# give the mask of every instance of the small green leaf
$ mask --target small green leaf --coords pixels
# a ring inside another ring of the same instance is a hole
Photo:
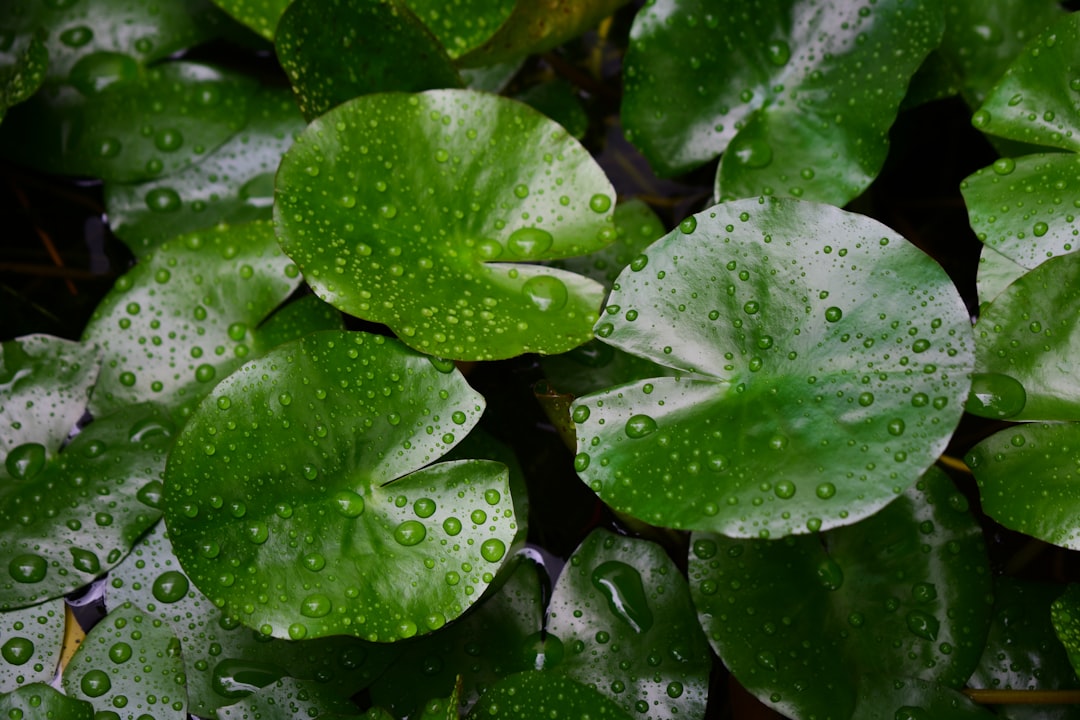
[[[932,469],[912,488],[876,514],[860,523],[821,534],[774,541],[729,539],[716,534],[694,533],[688,575],[701,622],[721,660],[749,691],[788,717],[853,717],[862,678],[877,675],[889,680],[917,677],[960,688],[978,663],[990,617],[991,578],[980,529],[968,509],[968,503],[940,470]]]
[[[274,39],[275,30],[282,15],[289,4],[291,0],[213,0],[221,9],[269,41]]]
[[[261,356],[279,345],[311,333],[326,330],[345,330],[344,321],[340,312],[313,295],[306,295],[277,309],[258,327],[253,339],[252,348],[254,356]]]
[[[1063,547],[1080,550],[1080,528],[1075,521],[1080,509],[1080,478],[1077,474],[1076,448],[1080,438],[1080,423],[1028,423],[1014,426],[998,432],[982,441],[969,452],[966,459],[978,482],[984,512],[1004,526]]]
[[[572,411],[578,425],[577,470],[582,479],[611,507],[653,524],[679,528],[707,529],[739,537],[803,533],[849,524],[878,511],[919,477],[943,450],[960,417],[973,361],[968,313],[945,271],[915,247],[877,222],[827,206],[785,199],[723,203],[692,217],[637,258],[619,278],[596,332],[608,344],[686,374],[640,381],[581,398]]]
[[[561,259],[547,262],[551,266],[567,270],[589,277],[610,289],[620,272],[627,266],[651,244],[667,233],[660,219],[650,207],[638,198],[616,205],[614,212],[616,238],[613,243],[586,255]]]
[[[1051,621],[1054,627],[1056,635],[1068,654],[1069,660],[1076,674],[1080,677],[1080,584],[1069,584],[1064,594],[1051,604]]]
[[[550,602],[546,626],[548,653],[535,669],[547,668],[597,690],[630,714],[651,719],[675,717],[704,717],[712,661],[708,643],[699,626],[689,590],[677,567],[657,544],[619,536],[595,529],[574,552],[559,578]],[[559,647],[562,657],[553,657],[552,647]]]
[[[510,676],[488,690],[468,716],[468,720],[485,720],[500,713],[515,718],[586,717],[590,720],[629,720],[633,717],[596,690],[554,673],[531,671]]]
[[[34,36],[30,40],[25,49],[12,66],[0,66],[0,122],[4,118],[7,109],[28,99],[36,92],[43,82],[49,61],[47,48],[38,37]]]
[[[402,0],[293,0],[282,17],[275,40],[278,57],[292,84],[304,116],[311,120],[357,95],[392,91],[415,92],[437,88],[460,87],[461,80],[445,51],[428,29],[415,17]]]
[[[564,129],[523,104],[473,91],[442,90],[413,95],[393,93],[360,97],[339,106],[311,124],[284,157],[278,175],[274,214],[282,247],[296,261],[318,296],[347,313],[389,325],[405,343],[426,353],[458,359],[498,359],[529,352],[560,353],[590,340],[603,289],[591,280],[567,272],[522,264],[581,254],[607,246],[616,236],[611,224],[614,191],[598,165]]]
[[[333,713],[359,717],[359,709],[350,701],[328,693],[316,683],[289,677],[277,681],[273,684],[261,689],[238,703],[218,709],[216,713],[217,720],[294,720],[298,718],[311,718]]]
[[[988,246],[984,246],[980,255],[977,276],[977,286],[979,301],[981,306],[993,301],[1010,285],[1026,273],[1027,269]]]
[[[474,49],[489,39],[509,19],[517,0],[411,0],[404,0],[406,4],[431,31],[445,48],[451,58],[455,58]]]
[[[49,720],[94,720],[94,706],[83,700],[68,697],[59,691],[44,683],[35,683],[0,696],[0,715],[6,718],[49,718]]]
[[[10,692],[26,684],[48,682],[54,677],[60,658],[65,628],[65,606],[63,600],[57,599],[40,605],[0,612],[0,693]]]
[[[100,302],[84,331],[84,340],[100,344],[105,358],[104,370],[91,401],[91,410],[97,414],[134,402],[151,400],[174,408],[190,408],[221,379],[251,356],[259,323],[301,283],[298,270],[278,248],[270,222],[257,222],[244,225],[211,229],[182,236],[163,243],[125,275],[120,277],[108,295]]]
[[[112,611],[89,632],[69,662],[62,677],[63,690],[71,697],[88,701],[97,710],[95,717],[112,717],[108,713],[123,712],[122,718],[133,720],[147,714],[157,720],[187,720],[187,700],[183,682],[183,665],[179,642],[166,623],[150,617],[132,605],[125,605]]]

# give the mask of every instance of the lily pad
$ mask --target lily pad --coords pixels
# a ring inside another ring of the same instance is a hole
[[[765,703],[790,717],[852,717],[864,677],[880,676],[891,681],[914,677],[960,688],[977,665],[990,619],[991,579],[981,532],[964,499],[940,470],[932,469],[912,488],[874,516],[852,526],[817,535],[771,541],[731,539],[708,533],[693,534],[689,572],[691,589],[703,628],[721,659],[743,685]]]
[[[326,330],[344,330],[344,321],[340,312],[313,295],[307,295],[287,303],[274,311],[256,330],[252,343],[252,348],[254,356],[260,356],[280,345],[311,333]]]
[[[968,453],[966,461],[977,479],[984,512],[1006,527],[1070,549],[1080,549],[1080,528],[1075,520],[1080,510],[1080,464],[1077,460],[1080,443],[1080,423],[1029,423],[1014,426],[986,438]]]
[[[194,412],[172,452],[166,478],[165,512],[174,549],[186,572],[213,602],[265,635],[298,639],[345,633],[384,643],[436,630],[465,611],[490,584],[519,533],[503,465],[487,461],[458,461],[423,467],[449,450],[478,420],[484,403],[451,365],[446,372],[395,341],[359,333],[322,332],[285,345],[245,365],[223,380]]]
[[[280,18],[289,4],[291,0],[214,0],[215,3],[230,15],[266,39],[272,41]]]
[[[221,708],[216,713],[217,720],[249,720],[256,718],[263,720],[293,720],[297,718],[321,717],[325,714],[344,714],[348,716],[359,716],[359,709],[350,701],[325,692],[313,682],[288,678],[283,678],[235,704]]]
[[[1002,717],[968,699],[963,693],[938,683],[916,678],[895,679],[876,676],[861,679],[857,704],[851,716],[852,720],[993,720]]]
[[[439,40],[451,57],[455,58],[477,47],[491,38],[510,16],[516,4],[516,0],[405,0],[405,3]]]
[[[553,671],[596,689],[631,715],[653,719],[677,717],[704,718],[712,660],[707,640],[701,630],[687,584],[678,569],[660,546],[646,541],[620,537],[603,530],[594,530],[575,551],[559,578],[550,603],[546,628],[549,647],[563,649],[562,659],[549,659]]]
[[[980,255],[977,276],[977,287],[980,307],[992,301],[1013,282],[1026,273],[1027,269],[988,246],[984,246]]]
[[[644,202],[636,198],[616,205],[614,213],[616,238],[613,243],[587,255],[550,261],[550,265],[589,277],[610,289],[621,271],[627,266],[651,244],[667,233],[663,223],[653,210]]]
[[[608,344],[686,374],[621,385],[580,399],[573,409],[578,441],[575,466],[582,479],[612,508],[659,526],[710,530],[741,538],[804,533],[849,524],[880,510],[917,479],[941,454],[961,415],[973,362],[968,313],[946,273],[922,252],[877,222],[827,206],[787,199],[761,199],[722,204],[694,216],[652,246],[619,277],[596,333]]]
[[[0,67],[0,122],[5,115],[8,108],[29,99],[40,86],[44,80],[49,61],[47,48],[37,36],[30,39],[25,49],[12,66]]]
[[[274,176],[281,156],[307,124],[296,108],[291,92],[283,88],[262,87],[249,98],[247,126],[205,157],[202,161],[166,178],[135,184],[107,183],[105,187],[106,208],[111,229],[139,257],[171,237],[220,224],[241,224],[257,220],[270,220],[272,213]]]
[[[131,405],[109,416],[93,421],[56,456],[48,459],[41,444],[26,443],[9,452],[0,474],[0,565],[5,571],[0,582],[0,609],[25,606],[62,595],[87,584],[119,562],[137,540],[162,515],[155,502],[161,492],[161,475],[172,440],[172,424],[157,407],[148,405]]]
[[[516,96],[515,99],[525,103],[562,125],[571,135],[579,140],[583,139],[588,129],[589,119],[572,85],[565,80],[556,79],[551,81],[535,85]]]
[[[1051,620],[1058,638],[1067,652],[1074,671],[1080,676],[1080,584],[1070,584],[1062,596],[1053,602],[1051,606]]]
[[[295,0],[286,8],[274,39],[278,57],[294,88],[301,111],[310,121],[345,101],[360,95],[391,91],[416,92],[435,88],[461,87],[461,80],[440,43],[413,14],[402,0]]]
[[[22,686],[51,681],[55,674],[60,658],[65,626],[65,606],[63,600],[57,599],[43,604],[0,613],[0,693],[11,692]]]
[[[24,717],[29,718],[48,718],[52,720],[94,720],[94,706],[83,700],[68,697],[59,691],[44,683],[35,683],[0,696],[0,714],[6,718]]]
[[[97,414],[134,402],[152,400],[172,408],[190,407],[251,354],[257,325],[301,283],[298,270],[278,248],[270,222],[258,222],[245,225],[215,228],[182,236],[165,242],[122,277],[95,310],[84,331],[84,340],[100,344],[106,361],[91,403],[91,410]]]
[[[1033,39],[1010,65],[973,117],[972,123],[984,132],[1022,142],[1080,152],[1080,133],[1076,132],[1075,118],[1080,109],[1080,82],[1072,82],[1080,71],[1080,16],[1070,12]]]
[[[843,204],[860,193],[879,172],[888,150],[888,132],[913,74],[942,37],[945,15],[939,3],[887,0],[871,5],[835,1],[816,3],[803,0],[762,0],[749,5],[741,1],[661,0],[644,8],[635,19],[627,59],[623,116],[628,136],[662,175],[680,174],[724,153],[717,178],[717,198],[734,198],[776,193]]]
[[[94,706],[96,717],[113,717],[113,712],[122,720],[134,720],[147,714],[157,720],[184,720],[188,717],[180,644],[167,624],[144,614],[137,607],[126,605],[112,611],[90,631],[69,662],[62,677],[63,690],[71,697],[85,700]]]
[[[616,236],[611,224],[614,190],[595,161],[559,126],[521,103],[473,91],[442,90],[413,95],[395,93],[364,96],[344,103],[312,123],[285,155],[278,174],[274,215],[282,248],[298,263],[317,295],[347,313],[389,325],[405,343],[426,353],[458,359],[499,359],[531,352],[561,353],[590,339],[604,289],[591,280],[563,271],[522,264],[584,254],[608,245]]]
[[[488,690],[468,716],[468,720],[485,720],[497,714],[504,713],[508,716],[525,720],[554,717],[587,717],[591,720],[629,720],[633,717],[624,711],[615,703],[596,690],[554,673],[531,671],[510,676]]]
[[[1071,318],[1080,308],[1080,255],[1070,254],[1050,259],[1011,284],[983,309],[976,325],[976,360],[969,411],[982,416],[1014,420],[1080,420],[1080,380],[1074,371],[1072,360],[1080,350],[1080,333]]]

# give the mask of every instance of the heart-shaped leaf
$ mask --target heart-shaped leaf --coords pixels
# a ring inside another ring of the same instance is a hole
[[[275,38],[277,55],[292,84],[304,116],[311,120],[349,99],[365,94],[394,91],[413,92],[446,87],[460,87],[461,80],[440,43],[400,0],[293,0],[282,17]]]
[[[1058,638],[1066,650],[1071,664],[1075,672],[1080,676],[1080,584],[1070,584],[1063,595],[1051,604],[1051,620]]]
[[[23,606],[62,595],[88,583],[120,561],[141,535],[162,515],[157,505],[166,455],[172,444],[172,424],[157,407],[146,405],[132,405],[90,424],[55,457],[47,459],[43,446],[34,442],[21,445],[10,452],[0,472],[0,610]]]
[[[354,704],[347,700],[327,693],[315,683],[289,677],[279,680],[273,684],[261,689],[238,703],[218,709],[215,714],[218,720],[294,720],[298,718],[314,718],[333,713],[348,716],[359,716],[359,711]]]
[[[591,280],[563,271],[518,263],[556,259],[597,250],[614,240],[611,209],[614,191],[598,165],[563,129],[525,105],[474,91],[440,90],[415,95],[391,94],[363,96],[339,106],[312,123],[285,155],[278,173],[274,214],[282,247],[299,265],[318,296],[349,314],[389,325],[404,342],[424,352],[457,359],[498,359],[530,352],[561,353],[590,339],[603,289]]]
[[[1054,544],[1080,550],[1080,528],[1075,521],[1080,509],[1080,477],[1076,460],[1080,436],[1080,423],[1031,423],[1017,425],[996,433],[982,441],[969,452],[966,459],[978,482],[984,512],[1005,526]]]
[[[458,461],[422,468],[452,447],[477,421],[484,402],[450,365],[447,372],[394,341],[361,333],[322,332],[285,345],[245,365],[221,382],[194,412],[171,455],[166,480],[166,513],[174,549],[185,570],[213,602],[267,635],[297,639],[343,633],[385,642],[430,632],[463,613],[489,585],[519,533],[503,465],[487,461]]]
[[[517,0],[429,0],[404,0],[406,4],[431,31],[445,48],[450,57],[455,58],[477,47],[489,39],[509,19]]]
[[[52,720],[94,720],[94,706],[83,700],[68,697],[59,691],[44,683],[36,683],[0,696],[0,714],[6,718],[48,718]]]
[[[677,567],[657,544],[618,536],[603,530],[594,530],[575,551],[559,578],[551,600],[545,629],[549,636],[549,644],[558,639],[565,651],[561,661],[553,660],[553,671],[596,689],[630,714],[644,718],[704,717],[712,661],[708,643],[699,626],[689,590]]]
[[[8,108],[29,99],[38,89],[44,80],[49,60],[47,48],[38,36],[32,36],[13,65],[0,65],[0,121],[2,121]]]
[[[156,720],[184,720],[188,717],[180,645],[169,626],[160,620],[151,618],[134,606],[126,605],[112,611],[89,632],[69,662],[62,677],[63,689],[69,696],[88,701],[97,710],[95,717],[112,717],[115,712],[123,720],[133,720],[148,715]]]
[[[19,687],[33,683],[50,682],[54,676],[60,657],[65,627],[65,606],[62,600],[57,599],[43,604],[0,613],[0,693],[13,691]]]
[[[1031,41],[1010,65],[972,118],[973,124],[986,133],[1037,145],[1080,151],[1080,136],[1075,119],[1080,109],[1080,81],[1074,80],[1080,71],[1080,16],[1070,12]]]
[[[741,537],[802,533],[848,524],[875,513],[912,484],[943,450],[961,415],[972,359],[968,313],[946,273],[919,250],[877,222],[827,206],[785,199],[724,203],[692,217],[648,249],[618,279],[596,332],[608,344],[688,374],[624,385],[582,398],[573,409],[579,445],[575,466],[583,480],[611,507],[656,525],[708,530]]]
[[[510,717],[521,718],[573,717],[586,717],[590,720],[629,720],[632,716],[624,711],[615,703],[597,691],[558,674],[535,671],[513,674],[488,690],[468,716],[468,720],[482,720],[503,713]]]
[[[182,236],[164,243],[118,280],[96,309],[84,331],[84,341],[99,343],[106,359],[90,408],[97,414],[141,400],[151,400],[175,408],[189,408],[252,353],[256,326],[301,283],[298,271],[277,245],[270,222],[258,222],[240,226],[220,227]]]
[[[105,190],[106,207],[111,229],[137,255],[143,255],[165,240],[181,234],[211,227],[219,223],[240,224],[258,220],[269,220],[272,214],[273,180],[280,158],[306,124],[296,108],[291,94],[286,89],[263,87],[250,97],[248,108],[249,121],[246,127],[198,163],[165,178],[137,184],[107,183]]]
[[[212,0],[222,9],[237,20],[268,40],[273,41],[276,27],[290,0]]]
[[[858,524],[822,534],[771,541],[730,539],[716,534],[694,533],[689,571],[691,590],[704,628],[720,658],[744,686],[764,702],[791,717],[851,717],[863,678],[878,675],[893,681],[913,676],[959,688],[977,666],[990,617],[991,579],[980,530],[968,509],[968,503],[940,470],[932,469],[911,489],[875,515]]]

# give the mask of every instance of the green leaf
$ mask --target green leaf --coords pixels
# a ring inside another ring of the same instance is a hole
[[[465,86],[470,89],[498,94],[502,92],[521,69],[525,62],[525,58],[514,61],[476,68],[461,68],[459,71]]]
[[[1080,309],[1080,255],[1070,254],[1050,259],[1012,283],[983,309],[975,326],[976,342],[976,362],[968,411],[986,417],[1015,420],[1080,420],[1080,381],[1071,363],[1061,358],[1075,358],[1080,350],[1080,332],[1075,324],[1064,320]]]
[[[126,605],[112,611],[89,632],[69,662],[62,677],[63,689],[69,696],[85,700],[94,706],[96,718],[110,717],[119,710],[125,720],[135,720],[146,713],[157,720],[184,720],[188,717],[180,644],[167,624],[151,618],[134,606]]]
[[[784,199],[723,203],[692,217],[656,243],[620,276],[596,331],[605,343],[688,374],[633,383],[584,397],[573,408],[579,446],[575,465],[582,479],[611,507],[653,524],[677,528],[705,529],[740,537],[801,533],[849,524],[880,510],[920,476],[943,450],[961,415],[972,359],[968,314],[951,281],[938,265],[905,240],[877,222],[827,206]]]
[[[912,677],[900,679],[877,676],[860,678],[857,703],[851,720],[994,720],[1000,717],[981,706],[975,704],[962,693],[938,683]]]
[[[614,242],[587,255],[551,261],[547,264],[592,278],[610,289],[620,272],[652,243],[665,235],[665,228],[660,219],[650,207],[638,198],[616,205],[614,213],[616,237]]]
[[[252,695],[236,704],[221,708],[216,711],[217,720],[294,720],[298,718],[310,718],[332,713],[359,717],[359,711],[354,704],[347,700],[327,693],[315,683],[289,677],[282,679],[257,691]]]
[[[1080,508],[1080,479],[1077,475],[1076,449],[1080,439],[1080,423],[1030,423],[1017,425],[994,434],[979,443],[967,454],[966,461],[977,479],[984,512],[1006,527],[1070,549],[1080,549],[1080,529],[1075,521]]]
[[[341,105],[312,123],[285,155],[278,173],[274,213],[280,241],[320,297],[349,314],[389,325],[405,343],[426,353],[458,359],[499,359],[530,352],[561,353],[589,340],[603,291],[595,282],[574,274],[520,263],[555,259],[590,252],[611,243],[614,190],[595,161],[561,127],[526,106],[499,97],[471,91],[442,90],[413,95],[395,93],[360,97]]]
[[[91,389],[96,381],[100,370],[100,354],[96,346],[38,334],[6,341],[0,344],[0,451],[4,452],[7,475],[14,476],[25,472],[32,465],[53,457],[84,412]],[[32,462],[25,449],[28,443],[35,443],[42,447],[41,458]],[[13,457],[10,453],[17,448],[24,448],[23,452]]]
[[[222,9],[234,18],[268,40],[273,40],[276,28],[281,17],[291,0],[212,0]]]
[[[111,53],[99,53],[85,57],[72,71],[70,83],[43,89],[26,102],[11,109],[5,119],[0,146],[14,160],[48,173],[91,176],[121,182],[135,182],[179,172],[222,144],[246,124],[248,98],[258,89],[255,81],[237,73],[194,62],[170,62],[143,69],[129,56]],[[174,193],[157,195],[152,201],[163,211],[180,201]]]
[[[1011,284],[1027,272],[1025,268],[988,246],[984,246],[980,255],[977,276],[977,287],[980,306],[984,305],[992,301]]]
[[[34,36],[30,40],[25,49],[12,66],[0,67],[0,121],[2,121],[8,108],[29,99],[43,83],[49,60],[47,48],[38,37]]]
[[[431,31],[445,48],[451,58],[455,58],[474,49],[489,39],[509,19],[517,0],[408,0],[404,0],[406,4]]]
[[[749,691],[788,717],[852,717],[863,678],[876,675],[889,680],[917,677],[960,688],[978,663],[990,617],[991,578],[980,529],[968,509],[968,503],[940,470],[932,469],[911,489],[876,514],[858,524],[822,534],[771,541],[729,539],[716,534],[694,533],[689,571],[691,589],[703,628],[722,661]]]
[[[334,308],[313,295],[306,295],[275,310],[258,328],[253,338],[252,349],[255,356],[260,356],[282,344],[314,332],[325,330],[345,330],[342,314]]]
[[[90,703],[77,699],[68,697],[57,690],[43,683],[36,683],[0,696],[0,713],[6,718],[48,718],[52,720],[94,720],[94,708]]]
[[[249,121],[246,127],[210,153],[200,162],[168,177],[137,184],[107,183],[105,187],[105,202],[111,230],[138,256],[145,254],[168,238],[220,224],[241,224],[257,220],[270,220],[272,213],[274,175],[281,157],[306,125],[289,91],[282,88],[262,87],[249,98],[248,109]]]
[[[590,720],[630,720],[631,716],[596,690],[559,675],[545,672],[531,671],[510,676],[488,690],[467,717],[471,720],[484,720],[502,712],[509,717],[530,720],[553,717],[586,717]]]
[[[459,461],[423,467],[447,451],[476,424],[484,402],[451,366],[448,373],[394,341],[361,333],[322,332],[285,345],[245,365],[221,382],[194,412],[171,455],[166,480],[166,512],[175,551],[187,573],[213,602],[267,635],[297,639],[343,633],[383,642],[430,632],[463,613],[488,587],[519,533],[504,466],[487,461]]]
[[[1076,133],[1076,115],[1080,108],[1080,80],[1075,79],[1080,69],[1080,16],[1070,13],[1052,25],[1030,42],[1009,67],[972,118],[973,124],[986,133],[1022,142],[1074,151],[1080,150],[1080,133]]]
[[[0,474],[0,569],[0,610],[23,606],[57,597],[87,584],[116,564],[128,553],[137,539],[162,515],[156,504],[161,492],[161,476],[173,437],[172,422],[154,405],[132,405],[91,423],[54,458],[47,459],[41,444],[27,443],[11,451]]]
[[[589,118],[577,95],[573,86],[565,80],[557,79],[535,85],[516,96],[515,99],[529,105],[561,125],[574,137],[580,140],[583,139],[588,128]]]
[[[562,661],[549,659],[554,671],[597,690],[622,707],[625,712],[648,718],[704,717],[712,661],[707,641],[699,626],[689,590],[679,570],[659,545],[646,541],[620,537],[603,530],[594,530],[575,551],[559,578],[550,603],[546,628],[549,643],[564,650]]]
[[[297,642],[267,638],[225,615],[191,583],[174,555],[162,523],[150,532],[124,561],[111,571],[106,600],[109,608],[129,603],[146,608],[147,615],[169,623],[181,643],[190,713],[208,717],[219,707],[236,702],[259,688],[288,676],[306,680],[318,679],[325,690],[346,697],[360,687],[366,686],[397,655],[394,646],[371,645],[355,638],[335,637]]]
[[[275,40],[278,57],[292,84],[304,116],[310,120],[356,96],[389,91],[416,92],[435,88],[460,87],[461,80],[440,43],[400,0],[293,0],[282,17]]]
[[[48,683],[54,676],[60,659],[65,627],[65,606],[62,600],[56,599],[43,604],[0,613],[0,693],[9,692],[32,683]],[[4,706],[0,700],[0,710]]]
[[[90,408],[96,415],[135,401],[152,400],[174,409],[189,409],[219,381],[252,354],[258,324],[301,283],[298,270],[279,249],[269,221],[231,227],[220,227],[175,238],[161,245],[119,280],[95,310],[84,331],[84,341],[99,343],[106,361]]]
[[[1051,621],[1054,627],[1056,635],[1068,654],[1069,660],[1075,672],[1080,676],[1080,584],[1069,584],[1063,595],[1051,604]]]
[[[801,196],[842,204],[859,194],[880,170],[888,149],[887,133],[913,74],[940,39],[945,19],[939,3],[888,0],[869,5],[832,1],[821,4],[800,0],[760,0],[751,4],[735,0],[710,3],[699,0],[661,0],[643,9],[634,20],[627,58],[623,116],[628,136],[662,175],[680,174],[724,153],[718,176],[718,197],[748,197],[764,193]]]

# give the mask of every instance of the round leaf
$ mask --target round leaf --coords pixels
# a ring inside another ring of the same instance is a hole
[[[468,720],[485,720],[499,713],[524,720],[555,717],[586,717],[590,720],[629,720],[632,716],[625,712],[616,704],[593,689],[556,674],[532,671],[510,676],[488,690],[468,716]]]
[[[156,504],[161,494],[161,475],[172,439],[172,423],[153,405],[133,405],[89,424],[57,457],[47,460],[41,446],[30,442],[10,452],[0,473],[0,609],[24,606],[59,596],[87,584],[119,562],[142,534],[162,515]]]
[[[294,88],[302,113],[310,120],[347,100],[363,94],[394,91],[413,92],[436,88],[461,86],[461,80],[444,49],[426,27],[415,17],[402,0],[293,0],[281,18],[275,40],[278,57]]]
[[[290,0],[212,0],[230,15],[260,35],[268,40],[273,40],[276,27]]]
[[[62,600],[56,599],[43,604],[0,613],[0,693],[9,692],[32,683],[50,682],[54,676],[60,657],[65,627],[65,606]]]
[[[966,459],[978,482],[984,512],[1006,527],[1070,549],[1080,549],[1080,529],[1075,521],[1080,511],[1080,467],[1077,462],[1077,448],[1080,443],[1080,423],[1033,423],[1014,426],[988,437],[973,448]]]
[[[74,698],[70,698],[57,690],[43,683],[37,683],[0,696],[0,714],[7,718],[23,717],[30,718],[48,718],[52,720],[94,720],[94,707],[88,702]]]
[[[550,603],[545,631],[564,648],[563,661],[553,660],[553,671],[596,689],[628,712],[644,718],[704,717],[712,662],[708,644],[699,626],[689,590],[677,567],[659,546],[646,541],[620,537],[603,530],[594,530],[575,551],[559,578]]]
[[[744,686],[764,702],[791,717],[852,717],[862,678],[875,675],[891,680],[916,677],[959,688],[977,665],[990,617],[990,573],[980,530],[968,509],[968,502],[936,468],[894,502],[862,523],[821,534],[773,541],[729,539],[716,534],[694,533],[689,571],[691,589],[701,622],[720,658]]]
[[[404,342],[424,352],[459,359],[498,359],[530,352],[561,353],[589,340],[603,291],[595,282],[570,273],[516,262],[548,260],[590,252],[608,244],[614,237],[611,208],[614,192],[599,166],[561,127],[526,106],[499,97],[471,91],[442,90],[415,95],[389,94],[366,96],[345,103],[316,120],[285,155],[278,174],[275,213],[280,242],[320,297],[349,314],[389,325]]]
[[[439,40],[451,57],[455,58],[477,47],[490,38],[510,16],[517,0],[455,0],[451,3],[446,0],[405,0],[408,6]]]
[[[801,533],[852,523],[879,510],[915,481],[943,450],[961,415],[972,359],[968,313],[946,273],[923,253],[877,222],[823,205],[780,199],[721,204],[690,218],[655,244],[619,277],[596,333],[607,343],[689,375],[637,382],[586,396],[575,405],[579,475],[608,505],[653,524],[715,531],[739,537]]]
[[[315,683],[289,677],[282,679],[256,692],[251,696],[235,704],[219,709],[216,713],[217,720],[248,720],[255,718],[262,720],[294,720],[298,718],[308,718],[321,717],[325,714],[337,713],[358,716],[359,712],[355,705],[347,700],[328,693]]]
[[[219,384],[194,412],[169,459],[165,499],[170,535],[181,564],[203,592],[231,615],[270,636],[300,638],[342,633],[385,642],[435,630],[465,611],[493,579],[518,533],[504,465],[486,461],[460,461],[421,468],[446,452],[476,423],[484,402],[450,365],[448,373],[392,340],[360,333],[322,332],[282,346],[261,359],[247,363]]]
[[[179,237],[164,243],[120,279],[98,306],[84,331],[84,340],[100,344],[106,362],[91,402],[91,410],[99,414],[135,401],[152,400],[174,408],[193,405],[218,381],[251,355],[257,325],[301,283],[298,270],[277,246],[270,222],[259,222],[241,226],[220,227]]]

